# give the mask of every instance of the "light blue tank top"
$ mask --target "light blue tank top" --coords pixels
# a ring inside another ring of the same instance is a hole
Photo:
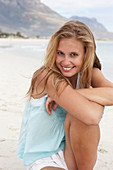
[[[18,151],[17,156],[20,158],[24,159],[24,165],[27,166],[31,164],[35,161],[42,158],[50,156],[58,152],[63,149],[64,149],[65,142],[64,123],[65,118],[67,113],[62,107],[58,106],[56,110],[51,112],[53,113],[49,116],[45,108],[45,104],[47,97],[48,96],[43,96],[42,98],[38,99],[32,99],[26,103],[25,109],[24,111],[22,124],[21,128],[19,141],[18,146]]]
[[[24,110],[22,123],[20,132],[20,136],[18,146],[17,155],[18,157],[23,159],[24,161],[24,165],[27,166],[31,164],[37,160],[50,156],[58,152],[63,149],[64,149],[65,141],[64,122],[66,115],[67,112],[61,107],[59,105],[55,111],[52,110],[52,114],[49,116],[47,112],[45,107],[45,103],[47,98],[47,95],[46,95],[39,99],[35,99],[31,98],[31,100],[27,102]],[[79,83],[80,75],[78,74],[77,84],[76,88],[79,88]]]

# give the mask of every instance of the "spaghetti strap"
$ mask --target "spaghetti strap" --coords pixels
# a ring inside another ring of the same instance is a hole
[[[81,88],[79,87],[80,79],[80,72],[78,72],[77,78],[76,89],[77,89]]]

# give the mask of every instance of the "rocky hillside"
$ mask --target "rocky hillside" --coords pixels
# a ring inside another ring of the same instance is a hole
[[[3,32],[13,33],[20,32],[23,34],[21,35],[32,36],[50,36],[54,32],[65,22],[71,19],[75,20],[79,20],[85,23],[90,27],[94,34],[96,39],[112,39],[113,41],[113,33],[109,33],[103,25],[97,22],[97,20],[93,18],[93,19],[86,18],[82,17],[78,17],[74,16],[69,19],[62,16],[52,10],[44,4],[39,0],[0,0],[0,30]]]
[[[48,36],[52,33],[66,21],[67,19],[61,16],[42,3],[41,4],[40,0],[0,0],[0,28],[4,33],[4,31],[9,32],[19,32],[17,31],[24,33],[25,35],[32,36],[37,36],[35,35],[44,36]]]
[[[92,31],[94,34],[97,40],[98,39],[103,39],[108,40],[106,39],[113,40],[113,33],[107,31],[107,29],[100,23],[95,19],[97,18],[92,18],[92,19],[85,17],[72,16],[70,19],[73,20],[78,20],[85,23],[85,24],[89,26],[89,27]]]

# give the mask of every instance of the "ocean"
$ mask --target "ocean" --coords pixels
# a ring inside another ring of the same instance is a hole
[[[36,58],[42,61],[43,62],[46,52],[46,48],[49,41],[49,39],[33,39],[35,40],[27,39],[23,40],[19,39],[0,39],[0,51],[6,50],[5,51],[9,52],[7,53],[12,53],[17,56],[18,55],[22,57],[26,57],[26,61],[28,57]],[[113,81],[113,75],[112,77],[113,71],[113,41],[96,41],[97,54],[101,62],[102,66],[102,72],[104,73],[105,77],[112,81]]]
[[[113,42],[111,41],[97,41],[96,43],[97,51],[96,49],[97,53],[97,54],[101,62],[102,66],[102,72],[104,73],[105,77],[112,81],[113,83]]]

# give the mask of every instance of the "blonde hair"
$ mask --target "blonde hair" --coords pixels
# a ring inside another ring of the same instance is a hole
[[[54,84],[55,89],[57,89],[59,83],[65,79],[68,84],[70,84],[69,80],[63,76],[58,68],[57,69],[56,62],[56,53],[59,43],[62,39],[69,38],[74,38],[82,42],[84,46],[85,55],[84,58],[83,66],[81,72],[80,83],[80,87],[83,86],[84,88],[88,88],[91,84],[91,79],[93,66],[98,68],[101,69],[101,65],[96,55],[96,49],[95,40],[93,35],[89,28],[83,23],[79,21],[75,21],[71,20],[71,21],[66,22],[58,31],[53,34],[49,42],[48,46],[43,69],[41,69],[41,71],[45,69],[44,68],[47,68],[56,74],[54,75],[56,75],[53,81],[53,86]],[[32,82],[35,82],[36,77],[39,75],[40,71],[37,71],[33,77]],[[34,83],[31,83],[31,90],[33,87]],[[95,63],[96,61],[96,65]]]

